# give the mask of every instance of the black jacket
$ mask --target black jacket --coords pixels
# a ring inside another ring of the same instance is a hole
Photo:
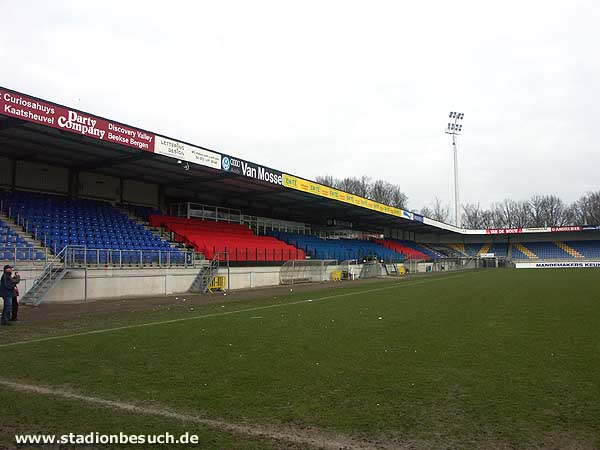
[[[0,279],[0,296],[5,297],[9,297],[14,296],[15,292],[15,286],[20,283],[20,275],[16,275],[12,276],[5,271]]]

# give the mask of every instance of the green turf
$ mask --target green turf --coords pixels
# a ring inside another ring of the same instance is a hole
[[[445,279],[425,279],[371,292],[373,285],[346,289],[343,297],[222,316],[2,348],[2,378],[46,385],[58,385],[106,398],[163,404],[171,408],[230,421],[317,428],[365,437],[375,437],[399,443],[416,442],[463,448],[515,447],[591,448],[600,444],[600,273],[596,270],[565,270],[511,271],[507,270],[463,274]],[[276,300],[287,303],[321,296],[316,292]],[[198,307],[196,312],[215,311],[215,307]],[[262,299],[252,306],[274,302]]]
[[[251,437],[219,431],[195,424],[183,423],[152,416],[138,415],[85,405],[76,405],[71,401],[58,398],[41,396],[16,392],[0,387],[0,397],[3,403],[2,408],[3,422],[0,426],[0,448],[11,448],[15,441],[14,434],[51,434],[58,435],[72,433],[84,435],[94,432],[110,435],[122,432],[129,435],[144,435],[169,433],[177,437],[187,433],[197,435],[199,444],[193,448],[212,450],[219,449],[252,450],[275,450],[279,448],[276,442],[269,441],[267,438]],[[123,445],[107,445],[98,447],[105,449],[120,449]],[[169,448],[190,448],[190,445],[169,445]],[[286,448],[299,450],[303,447],[287,444]]]

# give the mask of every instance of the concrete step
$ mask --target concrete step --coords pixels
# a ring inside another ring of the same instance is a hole
[[[119,208],[120,211],[127,215],[130,219],[143,226],[147,230],[164,240],[170,243],[171,247],[179,249],[185,249],[184,245],[180,243],[172,241],[168,232],[166,232],[163,228],[157,227],[153,227],[146,221],[140,218],[126,209]]]
[[[35,239],[30,233],[24,231],[22,226],[17,224],[15,220],[9,217],[0,210],[0,219],[4,221],[12,229],[17,233],[17,235],[24,239],[27,243],[31,244],[35,247],[41,247],[44,245],[40,241]]]

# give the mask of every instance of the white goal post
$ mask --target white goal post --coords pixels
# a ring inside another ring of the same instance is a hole
[[[499,266],[496,258],[464,257],[450,257],[448,258],[442,258],[434,260],[410,259],[405,260],[404,266],[409,274],[419,273],[440,272],[448,272],[486,268],[495,268]]]
[[[331,272],[337,268],[337,260],[289,260],[281,267],[280,274],[280,284],[294,284],[306,282],[322,282],[330,280]]]

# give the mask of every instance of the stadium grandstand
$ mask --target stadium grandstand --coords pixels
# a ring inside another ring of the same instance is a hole
[[[417,271],[452,267],[439,261],[463,261],[457,267],[480,267],[476,261],[493,261],[493,266],[536,267],[600,267],[600,225],[578,225],[530,229],[464,229],[329,187],[269,167],[0,87],[0,260],[17,265],[24,276],[22,295],[31,303],[184,292],[196,288],[208,291],[217,277],[224,277],[229,290],[279,284],[281,266],[291,261],[326,261],[332,273],[352,260],[356,265],[381,264],[383,274],[397,274],[403,264]]]

